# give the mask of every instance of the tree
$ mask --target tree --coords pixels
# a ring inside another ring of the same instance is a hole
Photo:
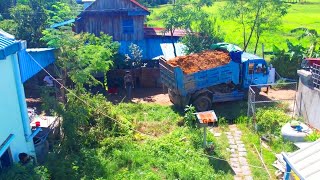
[[[213,20],[206,16],[202,17],[204,18],[200,18],[203,19],[199,21],[200,23],[193,26],[192,28],[192,32],[189,32],[186,36],[182,38],[182,42],[187,46],[187,49],[185,50],[187,54],[201,52],[201,51],[210,49],[211,45],[219,42],[223,42],[224,36],[224,35],[221,31],[219,26],[216,23],[216,18],[213,19]]]
[[[171,36],[171,40],[173,47],[174,51],[174,55],[177,56],[176,48],[174,42],[175,44],[173,37],[175,30],[180,28],[189,29],[190,29],[193,13],[192,9],[190,7],[184,6],[180,4],[176,4],[176,5],[170,7],[161,13],[160,18],[164,21],[164,25],[167,33],[168,32],[169,32]]]
[[[298,38],[300,40],[304,38],[308,38],[310,42],[310,46],[308,52],[308,56],[311,57],[313,56],[316,49],[318,43],[320,43],[320,36],[316,30],[314,29],[310,29],[303,27],[299,27],[301,28],[296,28],[290,31],[293,33],[300,32],[302,32]]]
[[[60,70],[57,74],[59,75],[62,80],[62,84],[68,88],[67,79],[71,79],[78,89],[82,89],[85,83],[90,86],[97,85],[100,83],[95,77],[96,73],[101,73],[105,75],[112,65],[114,55],[118,52],[119,44],[112,41],[112,37],[102,33],[99,38],[94,35],[86,33],[82,34],[76,34],[72,32],[70,27],[64,27],[60,29],[49,29],[43,31],[44,36],[42,40],[46,41],[48,46],[58,49],[57,58],[57,64]],[[61,94],[64,99],[65,92],[63,88]]]
[[[10,13],[13,20],[17,25],[15,36],[18,39],[26,40],[28,43],[28,47],[40,47],[43,45],[40,40],[42,36],[42,32],[45,28],[45,23],[47,20],[47,15],[44,8],[38,0],[30,0],[29,5],[22,5],[20,4],[10,9]]]
[[[251,41],[253,34],[256,33],[255,53],[261,36],[265,31],[269,30],[273,30],[277,28],[281,23],[281,19],[287,12],[288,5],[283,2],[284,1],[278,0],[272,0],[268,1],[262,0],[229,0],[221,11],[220,13],[224,19],[230,19],[234,20],[239,23],[242,27],[243,37],[243,46],[244,51],[246,51]]]

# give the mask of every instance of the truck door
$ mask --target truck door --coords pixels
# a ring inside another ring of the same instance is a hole
[[[246,68],[244,68],[244,87],[246,87],[246,88],[253,84],[257,85],[260,84],[267,84],[268,80],[268,70],[266,62],[263,60],[248,60],[246,64]]]

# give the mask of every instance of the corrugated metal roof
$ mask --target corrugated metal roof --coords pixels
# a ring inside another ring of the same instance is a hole
[[[305,180],[318,180],[320,176],[320,140],[319,140],[306,147],[301,149],[293,153],[288,155],[284,153],[283,152],[284,159],[290,166],[294,172],[298,175],[300,179]]]
[[[15,53],[21,49],[20,42],[21,41],[18,41],[14,40],[7,36],[7,34],[3,34],[6,32],[0,31],[0,60],[3,59],[7,58],[5,57],[7,56]]]
[[[54,49],[50,48],[38,48],[34,49],[31,49],[23,50],[18,53],[19,57],[19,63],[21,78],[22,82],[24,82],[29,79],[42,70],[40,66],[35,62],[37,62],[44,68],[51,64],[55,61],[54,53]]]
[[[166,32],[165,28],[146,27],[144,27],[144,34],[146,37],[157,36],[170,36],[172,35],[168,32]],[[180,29],[176,29],[173,34],[174,37],[182,37],[186,35],[186,31]]]

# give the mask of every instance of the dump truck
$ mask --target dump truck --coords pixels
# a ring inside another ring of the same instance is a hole
[[[210,66],[212,63],[208,63],[205,58],[212,58],[198,54],[188,57],[195,57],[193,66],[187,61],[182,64],[178,57],[171,63],[172,60],[168,60],[161,58],[159,62],[160,66],[160,78],[163,85],[167,87],[170,100],[175,105],[182,107],[191,104],[195,107],[197,111],[205,111],[210,110],[213,103],[239,100],[244,99],[247,95],[248,89],[250,85],[267,84],[269,71],[266,61],[262,58],[252,54],[240,51],[242,50],[236,46],[229,44],[218,44],[211,50],[213,54],[220,51],[226,52],[230,59],[227,63],[224,59],[224,63],[213,63],[216,66]],[[208,67],[206,69],[200,66],[204,64]],[[184,60],[189,58],[187,57],[181,57]],[[220,61],[219,59],[215,59],[216,61]],[[182,65],[188,65],[185,67]]]

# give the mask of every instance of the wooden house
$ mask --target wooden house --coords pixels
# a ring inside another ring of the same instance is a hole
[[[146,16],[150,14],[149,10],[134,0],[79,0],[76,2],[83,4],[85,9],[81,12],[75,20],[63,22],[53,26],[55,28],[62,25],[68,24],[68,22],[74,23],[75,27],[74,28],[77,33],[86,32],[92,33],[99,36],[101,32],[112,36],[114,41],[118,41],[121,45],[119,51],[123,54],[130,54],[129,47],[131,43],[137,44],[142,50],[144,60],[150,60],[166,54],[173,54],[172,48],[168,48],[168,44],[172,43],[172,41],[177,42],[179,38],[185,35],[184,30],[176,30],[172,39],[170,33],[166,32],[164,28],[147,27],[145,24]]]
[[[115,41],[139,41],[144,39],[144,23],[147,15],[151,14],[150,13],[147,8],[144,7],[134,0],[97,0],[89,6],[78,16],[79,18],[75,24],[76,28],[76,32],[89,32],[98,35],[103,32],[112,36]]]

